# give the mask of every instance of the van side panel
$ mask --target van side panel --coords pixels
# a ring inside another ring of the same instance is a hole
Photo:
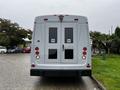
[[[34,29],[33,30],[32,37],[31,50],[31,65],[35,63],[34,60],[35,59],[34,54],[34,44],[35,34],[36,24],[34,24]],[[31,66],[31,68],[32,68],[32,67]]]
[[[83,24],[79,24],[78,29],[79,27],[78,34],[78,62],[79,64],[83,64],[85,69],[89,69],[85,66],[88,64],[92,65],[91,64],[91,52],[90,39],[88,27],[88,24],[86,23],[81,23]],[[82,54],[83,50],[84,47],[87,47],[87,53],[86,60],[84,60],[82,59],[83,53]],[[86,22],[87,22],[87,21],[86,20]]]
[[[91,54],[91,45],[90,36],[88,24],[86,27],[88,31],[87,33],[88,39],[88,57],[87,55],[88,59],[87,58],[88,65],[89,63],[91,67],[88,69],[92,69],[92,65]]]
[[[44,51],[45,45],[44,46],[45,42],[44,38],[45,36],[44,37],[45,32],[44,31],[44,26],[46,26],[42,23],[35,23],[35,26],[33,36],[32,48],[31,57],[32,55],[31,59],[32,57],[31,62],[33,63],[37,66],[39,64],[44,64],[44,55],[45,55],[44,53],[45,49]],[[39,49],[39,53],[40,57],[38,60],[36,57],[35,51],[35,47],[38,47]],[[36,66],[36,68],[37,68],[37,67]]]

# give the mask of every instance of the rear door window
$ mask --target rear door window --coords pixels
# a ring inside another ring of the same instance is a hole
[[[73,43],[73,28],[65,28],[65,43]]]
[[[57,43],[57,27],[50,27],[49,30],[49,43]]]
[[[73,49],[65,49],[65,56],[64,54],[65,58],[66,59],[73,59]]]
[[[4,47],[0,47],[0,49],[7,49]]]
[[[57,49],[49,49],[48,54],[49,52],[49,55],[48,59],[57,59]]]

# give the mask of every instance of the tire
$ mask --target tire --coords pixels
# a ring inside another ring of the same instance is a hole
[[[5,54],[5,52],[3,51],[1,51],[1,54]]]

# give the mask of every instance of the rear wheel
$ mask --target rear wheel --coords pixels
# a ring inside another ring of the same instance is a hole
[[[5,54],[5,52],[3,51],[1,51],[1,54]]]
[[[92,71],[90,70],[82,70],[84,71],[80,71],[80,76],[92,76]]]

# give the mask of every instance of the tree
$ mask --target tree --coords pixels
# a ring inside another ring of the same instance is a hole
[[[101,54],[101,50],[104,49],[106,50],[106,53],[109,53],[110,49],[109,51],[111,43],[112,42],[108,39],[110,39],[110,36],[106,34],[103,34],[99,32],[93,31],[95,32],[90,32],[91,39],[93,40],[93,45],[92,45],[94,52],[96,48],[97,49],[98,49]]]
[[[114,53],[120,54],[120,28],[118,27],[116,27],[115,32],[115,34],[113,34],[112,39],[111,51]]]
[[[10,41],[9,37],[7,37],[5,33],[0,33],[0,45],[7,46],[9,46]]]
[[[14,22],[13,24],[10,20],[6,19],[1,19],[0,17],[0,45],[2,45],[8,47],[16,46],[20,44],[24,44],[25,40],[24,42],[23,38],[27,38],[29,35],[29,39],[31,39],[32,31],[31,30],[27,30],[20,27],[18,26],[20,25]]]
[[[115,36],[119,38],[120,40],[120,27],[117,27],[115,30]]]

